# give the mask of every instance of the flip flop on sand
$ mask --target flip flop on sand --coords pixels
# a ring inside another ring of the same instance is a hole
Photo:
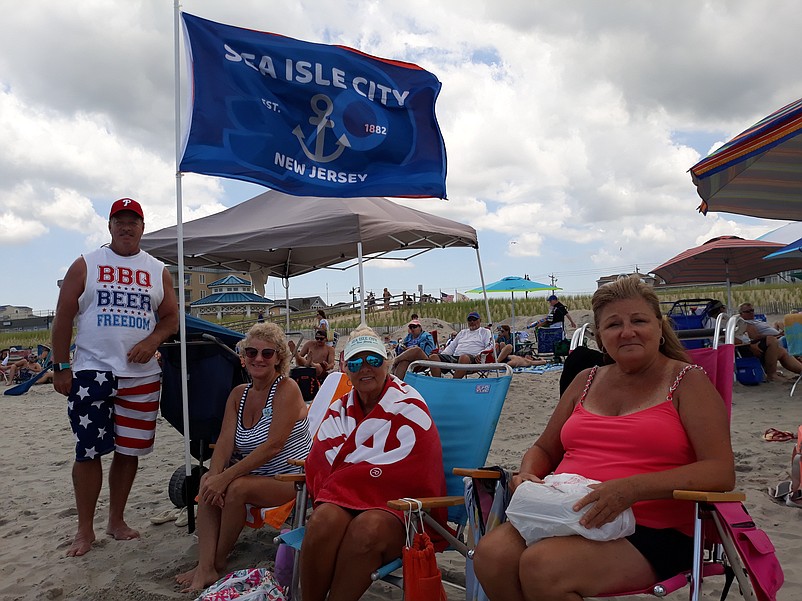
[[[784,442],[792,440],[796,437],[792,432],[784,431],[779,430],[774,428],[769,428],[763,435],[763,439],[770,442]]]
[[[173,509],[166,510],[150,518],[151,523],[158,525],[166,523],[171,521],[175,521],[179,515],[180,509],[175,508]]]
[[[779,483],[775,486],[769,487],[767,491],[770,496],[775,499],[783,499],[792,492],[792,480],[784,480]]]
[[[186,507],[180,509],[175,521],[175,525],[178,527],[182,527],[187,526],[188,522],[188,516]]]

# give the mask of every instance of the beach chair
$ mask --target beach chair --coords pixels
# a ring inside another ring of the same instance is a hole
[[[485,379],[468,378],[460,379],[436,378],[412,371],[417,367],[441,366],[454,369],[456,365],[422,361],[410,364],[404,380],[416,389],[426,401],[441,438],[446,479],[447,496],[428,499],[419,499],[426,528],[436,531],[447,540],[451,548],[467,556],[468,548],[463,539],[463,529],[467,520],[467,511],[464,504],[464,484],[461,476],[454,473],[455,468],[479,468],[485,463],[512,377],[512,370],[505,364],[459,365],[459,369],[490,372]],[[291,545],[297,552],[301,547],[305,512],[299,511],[296,515],[296,529],[275,538],[276,542]],[[402,587],[404,577],[392,574],[402,566],[400,558],[375,571],[370,578],[375,581],[381,580]],[[448,507],[448,521],[456,526],[457,534],[444,529],[426,514],[427,509]],[[407,500],[399,499],[388,503],[388,507],[409,513],[411,508],[417,514],[417,504],[412,508]],[[298,554],[296,551],[292,586],[289,599],[298,599]],[[305,502],[305,482],[295,477],[300,498],[296,499],[299,510]]]
[[[17,384],[4,391],[4,395],[15,396],[19,396],[26,393],[32,386],[52,370],[52,350],[48,347],[44,345],[39,345],[39,356],[47,349],[45,356],[40,358],[39,362],[42,366],[42,371],[33,374],[29,377],[24,379],[19,379],[15,377],[15,381],[11,384]],[[74,351],[75,345],[70,346],[70,355]],[[8,376],[4,371],[3,373],[5,380],[8,381]]]
[[[798,357],[802,356],[802,313],[784,315],[784,330],[788,353],[793,356]],[[793,396],[796,388],[802,378],[802,374],[800,374],[795,381],[791,389],[790,396]]]
[[[766,534],[756,526],[743,505],[746,496],[740,492],[722,493],[676,490],[674,499],[695,503],[693,564],[691,570],[676,575],[644,589],[605,595],[616,596],[644,594],[662,597],[690,585],[689,597],[690,601],[699,601],[704,578],[722,575],[726,576],[721,599],[725,599],[733,582],[737,581],[743,599],[753,601],[773,600],[783,581],[782,570],[774,553],[774,548]],[[728,320],[724,344],[719,344],[718,336],[713,339],[714,348],[688,349],[692,362],[702,365],[724,401],[730,417],[734,375],[734,337],[737,315]]]
[[[333,401],[348,393],[352,388],[351,382],[346,375],[340,372],[329,373],[308,408],[307,421],[310,434],[314,438],[329,406]],[[303,507],[303,501],[299,502],[296,490],[296,499],[278,507],[263,507],[246,504],[246,526],[255,529],[268,525],[279,531],[296,506]],[[292,481],[298,481],[292,473],[287,480]]]
[[[585,341],[586,333],[590,325],[589,323],[585,323],[575,330],[572,336],[570,344],[569,351],[570,352],[574,350],[579,346],[583,346]]]
[[[555,346],[564,339],[565,335],[564,323],[557,323],[547,327],[536,328],[537,346],[538,355],[555,353]]]

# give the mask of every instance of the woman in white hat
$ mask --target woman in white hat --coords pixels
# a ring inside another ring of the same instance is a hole
[[[400,556],[405,539],[402,513],[387,508],[387,501],[398,498],[439,496],[446,493],[440,439],[426,404],[416,390],[389,373],[390,365],[384,343],[370,328],[362,326],[353,332],[345,347],[343,357],[353,390],[331,404],[316,435],[305,467],[307,484],[314,503],[314,510],[307,524],[300,559],[300,575],[304,601],[314,601],[329,598],[358,599],[371,583],[370,574],[384,564]],[[445,511],[433,514],[441,523],[445,523]]]

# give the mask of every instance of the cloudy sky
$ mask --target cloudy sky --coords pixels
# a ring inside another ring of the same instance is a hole
[[[716,146],[772,111],[802,96],[802,78],[794,76],[802,50],[802,6],[796,0],[646,1],[439,0],[271,0],[185,0],[182,10],[213,20],[317,42],[343,44],[371,54],[417,63],[436,75],[443,84],[436,109],[448,152],[448,200],[417,200],[414,207],[470,224],[478,230],[486,281],[523,274],[547,283],[552,273],[566,293],[592,293],[598,276],[638,269],[646,271],[688,247],[725,233],[754,238],[785,223],[712,213],[704,218],[694,210],[700,202],[687,170]],[[0,0],[0,247],[3,269],[0,303],[54,309],[57,283],[75,257],[108,241],[106,218],[111,201],[123,196],[138,198],[144,207],[148,232],[175,223],[173,0],[28,0]],[[427,292],[465,290],[480,284],[473,251],[454,250],[429,253],[411,263],[366,267],[366,288],[379,294],[386,285],[396,294],[422,284]],[[264,191],[257,186],[188,173],[183,179],[185,220],[214,213]],[[331,303],[348,299],[359,275],[350,270],[318,272],[292,280],[292,295],[320,294]],[[266,296],[283,298],[281,283],[270,280]]]

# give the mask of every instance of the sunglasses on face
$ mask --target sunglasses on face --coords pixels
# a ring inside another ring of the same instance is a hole
[[[384,358],[379,355],[371,354],[364,358],[353,359],[346,362],[348,370],[352,373],[357,373],[366,361],[369,366],[377,368],[381,366],[384,362]]]
[[[320,341],[325,341],[326,339],[325,337],[315,336],[315,340]]]
[[[480,321],[476,318],[468,318],[467,321],[469,322],[471,322]]]
[[[740,312],[742,313],[753,313],[756,311],[753,309],[745,309]]]
[[[247,358],[252,359],[256,358],[260,351],[258,349],[251,347],[247,347],[243,350]],[[268,360],[272,358],[275,354],[277,350],[269,348],[261,349],[261,354],[263,359]]]

